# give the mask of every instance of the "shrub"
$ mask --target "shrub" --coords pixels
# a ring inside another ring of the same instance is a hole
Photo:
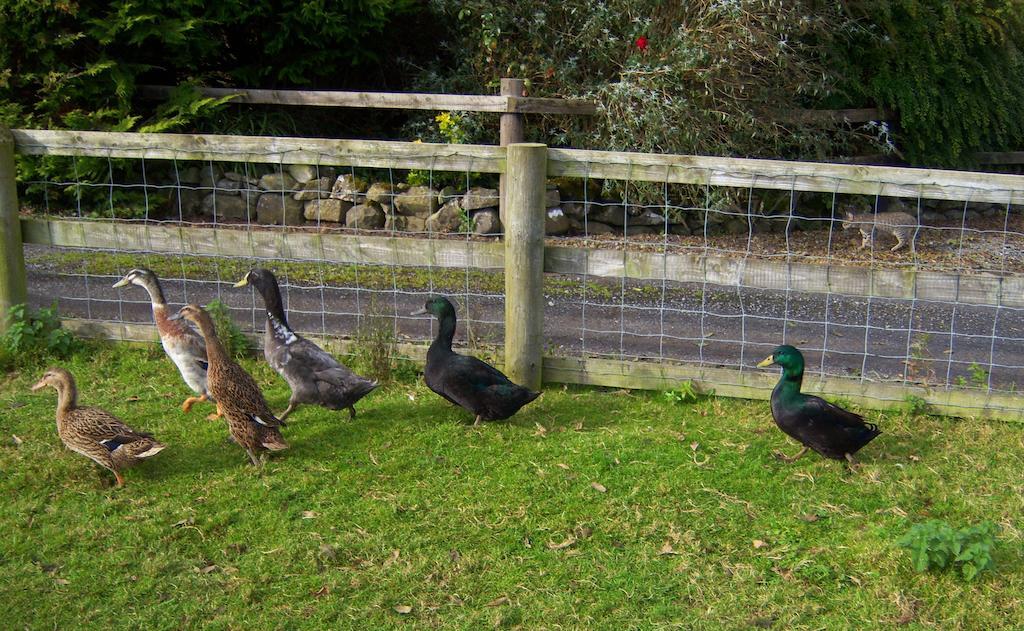
[[[81,343],[72,332],[62,327],[55,305],[32,312],[23,303],[11,307],[7,315],[7,329],[0,339],[1,363],[5,369],[21,365],[31,365],[47,358],[65,359],[81,347]]]
[[[366,372],[366,376],[385,384],[392,379],[396,363],[395,357],[397,340],[393,322],[385,313],[375,296],[371,300],[366,317],[362,319],[356,333],[356,344],[354,353],[356,361]]]
[[[999,528],[991,522],[986,521],[976,525],[956,530],[943,520],[930,520],[926,522],[916,524],[902,537],[897,541],[898,545],[909,550],[915,570],[921,573],[930,569],[943,569],[949,566],[959,566],[960,572],[964,579],[972,580],[980,573],[993,567],[992,551]]]

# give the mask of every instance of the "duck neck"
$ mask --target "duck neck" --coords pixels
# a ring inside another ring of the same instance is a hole
[[[205,341],[208,361],[212,364],[218,362],[231,360],[228,353],[217,336],[213,322],[205,313],[203,317],[199,318],[195,321]]]
[[[56,389],[58,395],[57,414],[58,420],[65,414],[73,410],[77,407],[77,388],[73,381],[59,381]]]
[[[775,393],[784,401],[791,400],[795,400],[799,397],[801,390],[803,375],[803,369],[784,368],[780,379],[775,389]]]
[[[259,290],[264,300],[268,318],[277,322],[289,331],[291,330],[287,320],[283,305],[279,288],[276,282],[265,286],[261,286]]]
[[[149,293],[154,310],[158,307],[165,307],[166,303],[162,288],[159,282],[156,278],[146,278],[139,284]]]
[[[439,353],[447,354],[452,352],[452,344],[456,328],[457,319],[454,313],[444,313],[439,319],[439,327],[437,335],[431,345],[428,352],[435,355]]]

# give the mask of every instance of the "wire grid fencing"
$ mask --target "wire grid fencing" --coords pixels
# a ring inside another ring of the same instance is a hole
[[[578,279],[583,295],[562,316],[575,324],[571,331],[550,319],[546,329],[549,343],[562,355],[732,368],[736,384],[779,344],[791,344],[803,350],[809,376],[946,389],[961,388],[988,393],[1015,393],[1024,376],[1024,297],[1019,293],[1024,251],[1024,178],[1000,181],[1011,184],[998,203],[972,201],[979,193],[969,187],[946,188],[943,199],[847,194],[840,179],[818,184],[819,191],[796,190],[794,176],[744,171],[748,187],[681,185],[665,180],[595,180],[586,176],[560,208],[574,216],[582,231],[573,243],[588,252]],[[719,180],[742,178],[718,171]],[[583,167],[598,172],[598,163]]]
[[[372,327],[390,327],[397,342],[431,340],[437,327],[431,316],[411,316],[429,294],[444,293],[457,304],[460,318],[457,343],[479,349],[501,342],[504,306],[500,265],[480,267],[480,260],[459,254],[472,239],[496,240],[496,235],[479,237],[473,230],[496,232],[497,201],[469,216],[461,207],[460,184],[480,174],[423,169],[369,168],[238,161],[226,152],[223,161],[67,156],[56,171],[71,177],[28,178],[19,183],[21,203],[48,217],[74,218],[93,230],[81,230],[62,247],[26,246],[31,304],[42,307],[56,302],[62,315],[107,323],[151,324],[150,297],[139,287],[112,288],[112,284],[133,268],[144,267],[157,272],[168,304],[223,302],[234,321],[249,333],[262,333],[266,316],[262,299],[254,290],[232,288],[253,267],[267,267],[276,273],[290,324],[299,333],[327,338],[358,338]],[[401,250],[412,247],[435,254],[423,265],[401,265]],[[208,229],[199,250],[186,230],[167,232],[166,228]],[[347,236],[342,253],[332,250],[331,235]],[[269,247],[251,247],[253,237]],[[410,237],[402,242],[375,237]],[[91,147],[91,153],[103,153],[104,147]]]
[[[946,390],[1015,394],[1024,366],[1018,349],[1024,338],[1024,177],[1001,175],[996,193],[984,174],[956,174],[952,184],[933,183],[908,196],[918,183],[899,181],[910,170],[880,171],[877,192],[901,191],[900,197],[853,193],[844,175],[805,179],[770,162],[744,161],[742,173],[692,165],[685,157],[659,156],[665,175],[617,176],[621,155],[589,151],[568,157],[556,156],[583,176],[550,179],[546,193],[545,356],[558,358],[603,359],[732,369],[717,376],[739,384],[778,344],[791,343],[804,351],[809,377],[842,377],[852,382],[926,386]],[[145,266],[158,271],[169,303],[222,301],[248,331],[262,331],[263,303],[253,292],[230,287],[252,266],[265,266],[277,272],[289,317],[295,330],[328,338],[357,336],[367,322],[387,322],[398,340],[425,341],[437,330],[430,318],[408,316],[431,293],[452,296],[461,318],[456,341],[477,349],[502,342],[504,301],[495,169],[468,161],[460,171],[387,166],[388,156],[363,156],[353,161],[373,167],[332,166],[343,161],[328,151],[298,162],[276,153],[241,161],[230,150],[205,160],[118,157],[117,148],[91,147],[89,157],[65,156],[59,177],[35,175],[20,182],[22,202],[42,214],[71,216],[104,232],[83,231],[54,249],[28,245],[30,301],[42,305],[57,300],[63,314],[113,323],[149,323],[148,299],[139,288],[113,289],[109,286],[131,268]],[[745,186],[680,183],[679,170],[701,172],[687,181],[746,182]],[[460,153],[460,146],[436,146],[437,159]]]

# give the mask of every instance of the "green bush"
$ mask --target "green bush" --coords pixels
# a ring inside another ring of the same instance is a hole
[[[237,359],[249,354],[253,348],[249,339],[235,322],[231,319],[229,307],[219,299],[214,299],[204,306],[213,321],[219,339],[229,355]]]
[[[999,528],[995,524],[986,521],[976,525],[956,530],[943,520],[930,520],[926,522],[916,524],[902,537],[898,540],[898,545],[909,550],[915,570],[921,573],[930,569],[943,569],[949,566],[958,566],[964,579],[972,580],[980,573],[993,567],[992,551]]]
[[[0,365],[6,370],[17,366],[34,365],[50,358],[65,359],[81,347],[81,343],[71,331],[63,328],[55,305],[49,308],[42,308],[34,312],[30,311],[24,303],[12,306],[7,315],[7,329],[0,338]]]
[[[856,0],[845,3],[852,19],[848,28],[834,33],[829,54],[831,64],[842,79],[833,104],[842,107],[881,105],[894,111],[900,121],[893,131],[896,144],[910,163],[949,166],[974,164],[973,152],[1018,149],[1024,144],[1024,7],[1020,0]]]

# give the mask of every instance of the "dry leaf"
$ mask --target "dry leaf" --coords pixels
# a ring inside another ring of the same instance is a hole
[[[506,596],[502,596],[490,602],[485,606],[490,607],[495,607],[504,605],[509,603],[510,599]]]
[[[690,446],[691,450],[696,451],[699,445],[699,443],[698,442],[694,442],[690,444]]]
[[[387,567],[395,563],[399,559],[400,553],[400,549],[394,549],[389,556],[390,557],[384,561],[384,567]]]
[[[12,440],[13,444],[17,447],[19,447],[23,444],[23,440],[21,439],[17,436],[12,434]]]
[[[451,549],[449,553],[449,557],[451,562],[457,564],[461,560],[461,555],[457,549]]]
[[[558,543],[548,541],[546,545],[548,549],[553,550],[559,550],[567,548],[573,545],[576,541],[576,537],[570,534],[567,539],[562,542]]]
[[[126,399],[127,402],[136,402],[142,399],[139,398],[141,397],[135,396],[131,396]]]
[[[600,483],[595,481],[591,483],[592,488],[593,488],[599,492],[603,493],[607,493],[607,488],[603,485]]]
[[[412,613],[412,607],[408,605],[398,605],[394,607],[394,611],[399,614],[406,615]]]
[[[558,467],[563,469],[564,470],[570,470],[570,466],[564,463],[556,463]]]
[[[799,517],[803,521],[810,523],[818,521],[820,519],[819,515],[812,513],[804,514]]]
[[[62,578],[55,578],[54,580],[56,584],[63,585],[69,585],[70,581],[66,579]]]
[[[319,598],[330,594],[330,587],[324,584],[321,588],[311,593],[312,597]]]
[[[753,540],[752,544],[754,548],[759,549],[764,547],[768,545],[765,541],[757,539],[756,539],[754,540]]]
[[[379,466],[379,463],[375,456],[372,452],[368,452],[370,461],[376,466]]]
[[[220,568],[216,565],[213,564],[206,566],[199,570],[202,574],[208,574],[214,572]]]
[[[675,551],[670,541],[666,540],[662,547],[660,548],[659,553],[661,555],[678,555],[680,552]]]
[[[312,511],[303,511],[302,514],[302,519],[313,519],[319,516],[318,512]]]
[[[584,424],[582,420],[574,424],[574,429],[577,431],[582,431],[584,428]]]
[[[545,427],[540,424],[535,422],[536,431],[533,434],[533,436],[546,437],[548,431]]]

